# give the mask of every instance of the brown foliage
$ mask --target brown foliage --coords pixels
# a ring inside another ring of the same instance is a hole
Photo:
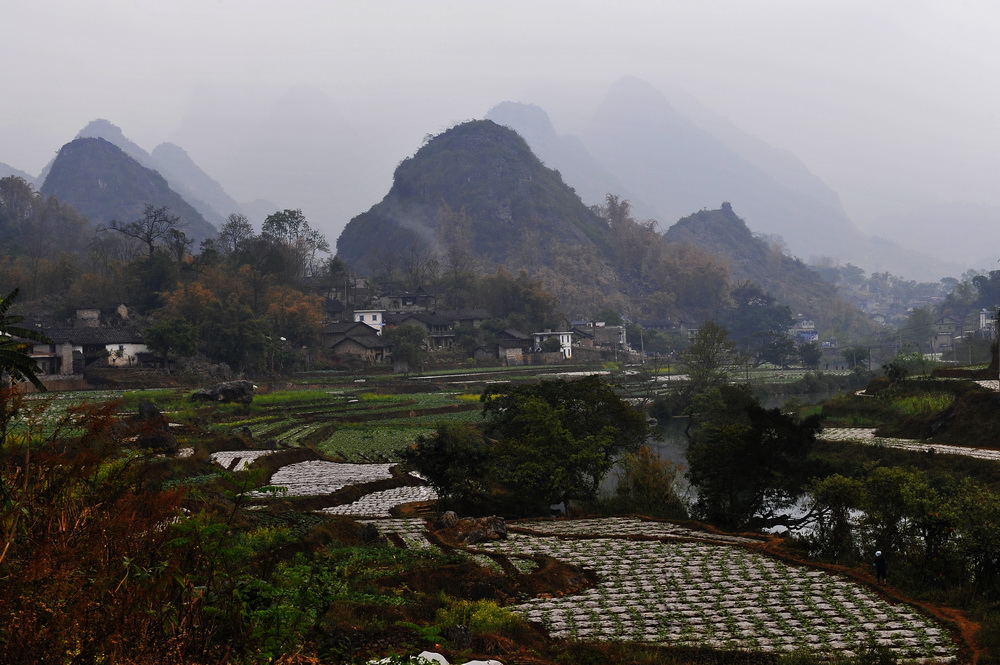
[[[41,425],[19,395],[3,390],[0,394],[3,439],[0,448],[0,586],[0,662],[40,663],[113,662],[161,662],[169,653],[171,662],[189,662],[181,654],[185,631],[197,610],[196,600],[176,576],[171,554],[169,524],[177,517],[181,498],[179,492],[144,492],[141,455],[122,452],[121,441],[127,433],[116,425],[115,404],[86,405],[72,409],[51,434],[43,435]]]

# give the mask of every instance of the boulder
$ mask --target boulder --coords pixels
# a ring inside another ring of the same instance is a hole
[[[197,391],[190,396],[191,401],[200,402],[216,402],[229,403],[234,402],[247,405],[251,404],[256,386],[249,380],[238,380],[219,383],[209,388],[205,388]]]
[[[145,400],[140,402],[137,409],[138,413],[134,420],[137,426],[137,433],[135,443],[137,447],[170,454],[175,454],[179,446],[177,440],[169,430],[169,423],[158,408],[151,401]]]
[[[451,526],[445,527],[452,540],[459,543],[470,545],[485,541],[507,539],[507,533],[504,518],[496,516],[480,518],[456,518]]]

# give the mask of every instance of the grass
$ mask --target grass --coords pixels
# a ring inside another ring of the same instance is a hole
[[[374,428],[361,425],[354,425],[338,429],[316,445],[317,449],[324,454],[336,457],[342,457],[348,461],[362,461],[365,457],[379,455],[398,460],[397,452],[415,441],[418,436],[431,433],[433,429],[418,427],[382,427]]]
[[[937,394],[928,394],[906,397],[893,401],[892,410],[901,415],[908,416],[919,416],[930,415],[945,410],[955,402],[955,395],[943,393]]]

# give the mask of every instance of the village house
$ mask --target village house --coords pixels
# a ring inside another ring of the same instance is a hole
[[[512,366],[525,364],[526,355],[533,351],[533,340],[532,336],[514,329],[505,329],[496,333],[496,356],[503,364]]]
[[[536,332],[532,334],[534,347],[535,352],[541,352],[543,343],[547,340],[554,338],[559,340],[559,349],[564,359],[568,359],[572,358],[572,348],[574,333],[571,331],[556,331],[546,330],[541,332]]]
[[[420,312],[399,314],[387,314],[387,325],[396,326],[410,325],[421,328],[424,332],[425,344],[429,350],[435,350],[450,349],[454,342],[455,336],[454,327],[451,320],[435,314]]]
[[[69,328],[46,328],[41,331],[51,340],[50,344],[33,343],[30,355],[38,364],[43,374],[65,376],[82,373],[85,367],[96,363],[113,367],[140,367],[148,364],[152,358],[139,330],[133,327],[107,328],[86,326]]]
[[[465,327],[480,328],[483,323],[491,318],[490,312],[485,309],[478,308],[474,309],[440,310],[434,312],[436,315],[451,321],[454,327]]]
[[[363,323],[375,329],[377,335],[381,335],[382,330],[386,323],[385,319],[386,311],[379,309],[355,309],[353,316],[353,321],[359,323]]]
[[[391,285],[379,295],[378,299],[379,303],[384,310],[395,313],[412,312],[425,312],[435,310],[437,296],[424,287],[419,287],[412,291],[404,290],[395,285]]]
[[[352,359],[371,364],[385,362],[391,356],[391,347],[382,337],[372,334],[371,335],[343,336],[336,340],[326,347],[333,355],[342,359]]]

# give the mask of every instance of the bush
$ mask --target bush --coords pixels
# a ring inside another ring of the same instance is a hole
[[[592,506],[593,512],[620,513],[637,513],[652,517],[671,519],[685,519],[687,514],[684,504],[676,493],[675,482],[679,468],[669,461],[664,460],[647,446],[643,446],[638,452],[626,454],[620,464],[621,468],[613,495],[597,502]]]
[[[443,626],[465,626],[473,633],[507,633],[523,625],[523,620],[508,610],[500,607],[493,601],[487,600],[463,600],[446,598],[446,606],[437,610],[435,622]]]

